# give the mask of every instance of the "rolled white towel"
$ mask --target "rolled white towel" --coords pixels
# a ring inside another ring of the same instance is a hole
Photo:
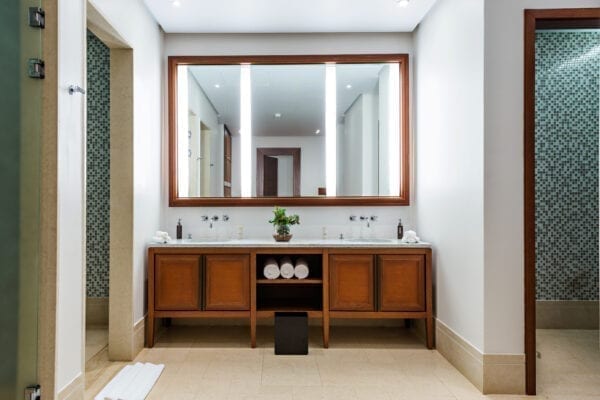
[[[300,279],[304,279],[308,277],[309,273],[308,262],[303,258],[298,258],[294,269],[294,274],[296,278]]]
[[[152,239],[153,241],[161,243],[167,243],[172,240],[171,239],[171,238],[167,232],[160,231],[156,231],[156,232]]]
[[[283,257],[280,261],[280,269],[281,277],[288,279],[292,278],[294,275],[294,266],[292,263],[291,259],[288,257]]]
[[[268,259],[267,259],[264,265],[263,272],[264,277],[268,279],[275,279],[279,278],[280,274],[280,270],[279,266],[277,262],[274,258],[270,258]]]

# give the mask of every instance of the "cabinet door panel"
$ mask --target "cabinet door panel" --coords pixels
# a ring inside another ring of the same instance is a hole
[[[250,269],[249,256],[245,255],[207,255],[205,258],[205,310],[249,310],[250,306]]]
[[[155,258],[155,309],[160,310],[200,310],[200,257],[191,255],[157,255]]]
[[[373,256],[369,255],[331,255],[329,264],[330,272],[330,309],[341,311],[375,311],[374,292],[374,273]]]
[[[379,307],[380,311],[425,311],[425,272],[424,257],[420,255],[378,255],[379,279]]]

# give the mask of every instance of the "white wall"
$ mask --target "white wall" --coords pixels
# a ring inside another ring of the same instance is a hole
[[[481,351],[484,349],[484,303],[483,282],[484,277],[483,240],[483,161],[484,132],[483,117],[483,2],[479,0],[440,0],[420,25],[415,36],[415,50],[416,144],[416,221],[422,235],[434,245],[434,279],[436,290],[436,317]]]
[[[327,54],[404,53],[412,54],[412,35],[408,33],[382,33],[372,34],[351,34],[165,34],[165,55],[239,55],[256,54],[260,55],[279,54]],[[413,226],[411,213],[412,207],[316,207],[290,208],[299,213],[303,224],[292,229],[297,236],[321,236],[322,227],[326,225],[330,236],[337,235],[342,231],[353,232],[347,218],[351,214],[379,215],[379,221],[374,228],[380,236],[395,237],[397,219],[401,217],[407,226]],[[273,231],[267,222],[271,215],[271,207],[234,207],[226,209],[212,208],[168,208],[168,190],[167,161],[166,154],[163,158],[163,206],[164,214],[162,228],[174,234],[178,216],[183,218],[184,230],[199,234],[208,234],[208,228],[198,220],[200,215],[228,213],[231,217],[229,224],[232,230],[237,230],[236,226],[243,225],[246,236],[255,236],[268,237]],[[164,88],[167,88],[165,71]]]
[[[190,192],[195,196],[199,196],[200,187],[196,187],[196,190],[192,190],[192,181],[198,181],[198,173],[210,177],[209,192],[205,195],[215,196],[223,192],[223,143],[224,139],[223,126],[218,121],[218,117],[216,111],[192,73],[188,71],[188,105],[189,109],[195,116],[195,123],[198,124],[202,123],[208,127],[210,131],[210,161],[197,163],[196,157],[206,154],[204,149],[201,148],[201,144],[200,136],[201,132],[199,126],[191,127],[193,136],[198,145],[196,148],[192,145],[192,157],[189,162],[196,164],[190,168]],[[199,164],[201,167],[208,166],[208,171],[198,169]],[[186,135],[184,141],[188,140]],[[214,164],[211,168],[209,164]]]
[[[85,43],[85,0],[72,1],[60,0],[58,6],[58,21],[69,21],[58,25],[58,141],[57,204],[58,210],[57,291],[56,352],[56,391],[59,392],[75,379],[83,372],[84,358],[84,331],[85,239],[85,141],[86,135],[84,115],[85,96],[79,95],[69,95],[67,89],[69,85],[74,84],[85,87],[85,67],[86,60]]]
[[[141,0],[120,1],[116,0],[90,0],[93,5],[118,32],[133,50],[134,64],[133,78],[134,82],[134,248],[133,253],[134,287],[134,324],[144,317],[145,269],[146,245],[160,225],[162,211],[160,182],[161,170],[160,162],[161,156],[163,103],[162,80],[163,52],[163,33]]]
[[[485,210],[485,353],[524,353],[524,319],[523,278],[524,274],[523,223],[523,9],[554,8],[599,7],[598,0],[515,0],[511,1],[485,1]]]

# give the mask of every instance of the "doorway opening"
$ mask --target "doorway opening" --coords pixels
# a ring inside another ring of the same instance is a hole
[[[600,365],[598,329],[598,125],[598,95],[600,55],[600,9],[557,9],[553,10],[525,10],[524,64],[524,176],[525,324],[526,392],[533,396],[539,387],[546,394],[566,394],[551,391],[558,390],[557,381],[572,373],[582,375]]]
[[[301,148],[257,148],[256,169],[256,192],[258,197],[295,197],[300,196],[301,188],[300,178],[301,164]]]

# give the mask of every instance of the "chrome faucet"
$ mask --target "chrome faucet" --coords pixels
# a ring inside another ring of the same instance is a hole
[[[213,215],[210,219],[211,221],[209,226],[212,230],[213,226],[213,224],[217,222],[218,220],[219,222],[219,217],[217,215]]]

